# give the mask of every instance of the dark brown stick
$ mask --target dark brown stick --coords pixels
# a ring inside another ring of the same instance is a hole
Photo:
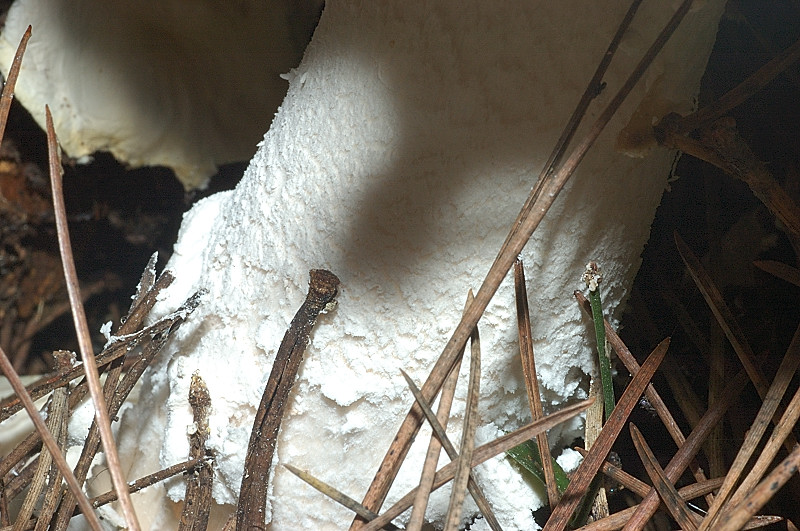
[[[208,526],[208,522],[212,500],[212,490],[214,475],[213,463],[205,461],[195,472],[187,476],[187,484],[183,511],[179,523],[178,531],[205,531]],[[207,455],[206,444],[209,433],[208,418],[211,407],[210,395],[203,380],[198,374],[194,374],[191,379],[189,395],[189,402],[193,412],[194,430],[189,436],[190,444],[190,459],[203,460]]]
[[[310,270],[309,290],[304,302],[294,317],[280,345],[257,412],[248,447],[237,510],[237,531],[265,528],[265,509],[269,476],[278,432],[288,396],[293,384],[313,327],[318,316],[336,296],[339,280],[334,274],[326,270]]]
[[[187,472],[192,473],[192,470],[205,466],[204,459],[189,459],[189,460],[176,464],[143,477],[131,482],[129,488],[129,493],[135,493],[143,489],[170,478],[178,474]],[[118,500],[116,491],[112,490],[92,498],[90,501],[91,505],[96,508]],[[74,514],[81,514],[76,511]]]

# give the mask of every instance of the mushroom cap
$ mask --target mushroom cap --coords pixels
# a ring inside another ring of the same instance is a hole
[[[214,0],[178,1],[17,0],[10,9],[0,39],[0,68],[6,76],[21,35],[30,24],[33,31],[16,88],[16,96],[41,126],[44,122],[44,105],[50,105],[58,138],[67,155],[81,162],[98,150],[111,152],[118,160],[133,167],[159,165],[172,168],[187,190],[204,186],[219,164],[250,159],[285,94],[287,83],[279,76],[298,64],[314,23],[312,7],[302,11],[303,17],[285,0],[219,2]],[[318,2],[310,0],[297,4],[307,7]]]

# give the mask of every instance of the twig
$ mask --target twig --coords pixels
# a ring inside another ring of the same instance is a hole
[[[199,303],[200,294],[196,293],[188,299],[178,310],[163,318],[159,322],[170,325],[153,336],[142,348],[141,354],[135,357],[136,361],[129,367],[126,374],[115,388],[109,407],[109,415],[115,416],[140,377],[169,338],[170,333],[180,325],[188,314],[194,310]],[[85,479],[99,445],[97,425],[94,421],[90,427],[80,458],[75,468],[76,473],[81,479]],[[66,496],[60,507],[56,520],[56,529],[65,529],[73,513],[75,501],[70,496]],[[116,367],[115,372],[120,368]]]
[[[101,443],[97,420],[93,418],[79,458],[74,470],[77,479],[82,482],[86,481],[90,467],[97,453]],[[110,364],[103,388],[104,398],[108,404],[109,417],[115,417],[118,410],[113,403],[117,386],[122,373],[123,359],[119,358]],[[61,531],[67,529],[75,507],[75,498],[69,494],[65,494],[54,521],[53,527],[54,531]],[[119,398],[124,399],[127,393]],[[116,404],[122,404],[119,400]]]
[[[128,491],[112,432],[105,399],[100,385],[98,369],[92,347],[90,335],[80,293],[67,224],[62,184],[62,170],[53,122],[49,107],[46,106],[46,125],[48,141],[48,158],[59,247],[74,323],[90,393],[95,409],[95,417],[99,427],[106,460],[113,484],[120,496],[120,504],[123,516],[130,531],[139,531],[140,527]]]
[[[187,485],[184,498],[184,506],[178,527],[178,531],[204,531],[208,526],[208,521],[212,499],[212,490],[214,475],[213,462],[204,462],[201,466],[187,478]],[[207,456],[206,444],[209,434],[208,418],[211,407],[211,401],[209,392],[202,378],[198,374],[194,374],[191,379],[189,394],[189,401],[193,414],[193,429],[189,436],[190,444],[189,458],[200,461]]]
[[[665,339],[654,350],[628,385],[588,455],[573,474],[567,489],[545,525],[543,531],[563,530],[578,504],[604,461],[617,437],[621,431],[628,416],[638,402],[639,398],[650,381],[665,355],[669,345],[669,339]]]
[[[475,449],[471,463],[472,468],[501,453],[533,437],[538,433],[545,431],[581,413],[592,404],[594,400],[585,400],[560,410],[479,447]],[[417,489],[415,488],[404,496],[377,518],[365,525],[365,531],[376,531],[404,512],[412,503]],[[435,476],[432,490],[436,490],[454,478],[456,464],[453,461],[439,470]]]
[[[150,257],[143,271],[127,315],[121,321],[121,325],[118,330],[117,335],[129,333],[139,327],[139,324],[149,312],[155,300],[155,294],[165,287],[171,284],[174,278],[170,272],[166,271],[158,278],[155,270],[158,257],[158,253],[154,252]],[[160,278],[167,285],[160,288],[155,286]],[[126,332],[125,328],[126,325],[132,328]]]
[[[180,316],[172,314],[135,333],[125,336],[107,346],[96,359],[99,367],[103,368],[129,353],[142,340],[157,336],[172,328],[177,324]],[[26,387],[32,398],[36,400],[48,394],[55,388],[66,386],[73,380],[85,374],[81,363],[63,375],[47,376]],[[23,408],[18,397],[12,396],[0,402],[0,423]],[[72,392],[86,387],[86,382],[81,382]],[[0,468],[0,474],[8,471]]]
[[[520,351],[522,366],[529,406],[533,421],[543,417],[544,413],[540,395],[533,348],[530,316],[523,263],[521,260],[516,260],[514,268],[515,295]],[[550,508],[555,507],[560,499],[560,494],[557,488],[550,449],[546,432],[536,435],[536,440]]]
[[[430,400],[438,391],[457,358],[464,344],[516,259],[585,155],[682,20],[691,6],[693,0],[684,0],[615,96],[610,102],[566,161],[555,171],[544,179],[541,186],[536,186],[520,212],[512,229],[485,278],[472,304],[460,321],[422,388],[426,400]],[[363,505],[374,510],[381,506],[408,450],[410,441],[418,431],[422,418],[420,409],[416,404],[406,416],[390,446],[364,498]],[[355,519],[350,528],[354,531],[363,526],[363,521]]]
[[[198,467],[205,466],[204,459],[189,459],[189,460],[181,462],[154,473],[145,476],[130,483],[129,488],[129,493],[134,493],[181,473],[193,470]],[[96,508],[113,502],[118,499],[116,491],[112,490],[95,497],[90,500],[92,506]]]
[[[249,442],[237,509],[236,530],[241,531],[264,527],[265,523],[265,510],[270,471],[280,425],[288,396],[292,387],[313,327],[318,316],[336,296],[339,280],[333,273],[322,269],[310,270],[309,290],[305,300],[293,318],[277,352],[255,419]]]
[[[5,485],[2,477],[0,475],[0,526],[8,527],[11,525],[9,513],[8,501],[8,497],[5,490]]]
[[[710,131],[704,131],[703,139],[699,141],[664,130],[660,136],[660,140],[664,145],[673,147],[722,169],[729,175],[746,183],[753,193],[782,223],[791,239],[796,243],[800,238],[800,210],[794,200],[776,181],[767,167],[752,151],[736,130],[735,121],[731,118],[722,118],[716,122]]]
[[[14,531],[21,531],[31,516],[38,501],[48,475],[51,471],[52,455],[45,449],[40,453],[33,479],[30,484],[28,492],[18,513],[14,527]],[[68,396],[69,390],[65,388],[59,388],[53,392],[47,414],[47,426],[53,436],[57,440],[62,451],[66,438],[67,420],[69,412],[68,403]],[[56,351],[54,355],[59,372],[65,372],[74,360],[74,355],[67,351]],[[47,498],[54,498],[51,493],[60,494],[61,484],[60,477],[54,482],[55,477],[51,477]],[[47,513],[38,516],[36,527],[46,527],[53,513]],[[54,509],[54,504],[51,503],[47,510]]]

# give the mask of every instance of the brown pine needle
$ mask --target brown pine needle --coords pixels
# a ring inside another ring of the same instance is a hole
[[[698,530],[703,531],[713,528],[714,522],[739,479],[769,424],[779,407],[784,394],[794,375],[800,363],[800,325],[797,329],[759,411],[756,417],[747,433],[738,453],[726,476],[725,481]],[[778,429],[781,425],[781,419],[777,419],[775,424]]]
[[[283,466],[288,470],[321,493],[364,518],[371,521],[379,516],[365,507],[359,502],[319,479],[313,476],[309,473],[284,462]],[[396,530],[400,528],[388,522],[383,528],[385,529]]]
[[[444,440],[433,428],[417,492],[412,510],[412,514],[406,527],[407,531],[420,531],[424,523],[425,512],[437,466],[442,445],[440,440]],[[437,410],[436,417],[443,431],[449,419],[449,411],[451,406],[460,367],[459,362],[445,381]],[[405,372],[401,371],[411,387],[413,383]],[[455,455],[455,448],[450,445]],[[414,384],[413,389],[419,391]]]
[[[93,351],[88,325],[80,293],[67,224],[62,183],[63,174],[52,117],[49,109],[46,105],[46,126],[48,142],[48,151],[49,167],[59,247],[74,323],[90,393],[95,410],[95,416],[100,432],[106,459],[112,482],[120,497],[120,504],[123,516],[130,531],[139,531],[140,527],[128,491],[127,483],[123,473],[112,431],[106,403],[100,383],[98,369]]]
[[[669,512],[684,531],[695,531],[697,527],[696,523],[700,520],[699,516],[689,511],[673,484],[666,476],[649,446],[636,426],[631,422],[630,427],[632,439],[637,452],[655,488]]]
[[[676,231],[674,237],[679,253],[691,276],[707,303],[716,319],[735,351],[762,400],[766,398],[769,388],[765,377],[756,364],[755,356],[745,336],[720,292],[698,259]],[[791,451],[797,442],[794,437],[790,435],[785,444],[787,450]],[[772,419],[777,422],[783,411],[779,404]]]
[[[783,442],[789,433],[797,424],[800,414],[800,388],[795,393],[781,420],[773,432],[750,472],[732,497],[729,502],[729,506],[733,507],[737,505],[751,492],[763,475],[774,458]]]
[[[628,78],[563,164],[543,179],[541,186],[537,184],[523,206],[506,240],[489,270],[472,304],[460,321],[422,388],[426,400],[430,400],[437,393],[475,326],[518,256],[587,152],[616,113],[618,109],[681,22],[691,6],[693,0],[684,0],[637,65]],[[409,443],[418,432],[422,418],[421,410],[415,405],[408,413],[386,453],[364,498],[363,504],[373,510],[380,508],[399,469],[408,451]],[[350,526],[353,531],[361,528],[365,522],[356,518]]]
[[[620,44],[633,20],[642,0],[632,0],[626,13],[619,25],[608,47],[568,121],[564,128],[547,161],[542,168],[533,191],[526,202],[523,210],[514,222],[514,227],[521,222],[523,213],[529,205],[538,195],[546,179],[557,167],[561,162],[565,153],[577,130],[584,118],[590,104],[597,96],[602,87],[603,79]],[[510,233],[502,247],[507,245],[511,235]]]
[[[629,474],[617,466],[612,464],[607,461],[604,461],[600,470],[608,477],[625,488],[642,497],[646,496],[649,492],[650,486],[637,478]],[[589,453],[586,449],[578,447],[573,448],[585,457]],[[717,485],[721,485],[722,481],[720,478]]]
[[[460,454],[455,462],[456,469],[453,481],[447,515],[445,519],[445,531],[456,531],[461,522],[461,514],[467,491],[467,485],[471,475],[471,461],[475,446],[475,434],[478,422],[478,405],[480,390],[481,360],[480,341],[477,325],[473,330],[470,343],[470,356],[469,381],[460,448]]]
[[[514,266],[515,296],[521,360],[529,405],[533,421],[543,417],[544,413],[540,395],[533,348],[530,316],[523,263],[518,259]],[[555,507],[560,499],[560,495],[556,484],[549,444],[546,433],[540,433],[536,437],[550,508]]]
[[[796,286],[800,287],[800,271],[796,268],[783,263],[771,260],[761,260],[759,261],[754,261],[753,265],[766,272],[771,274],[776,277],[786,281]]]
[[[446,437],[444,430],[449,420],[451,406],[454,396],[461,364],[462,352],[458,360],[443,384],[441,395],[437,409],[436,418],[441,426],[444,438],[437,434],[435,428],[432,432],[411,514],[406,527],[408,531],[420,531],[424,523],[425,513],[443,442]],[[427,402],[417,398],[418,389],[408,375],[401,371],[408,384],[424,411],[427,406]],[[470,289],[467,296],[465,309],[469,306],[474,298],[474,293]],[[453,452],[449,459],[454,460],[453,455],[457,455],[454,448],[451,448]],[[427,415],[430,423],[431,416]],[[432,427],[436,423],[431,423]]]
[[[793,476],[797,473],[800,466],[800,445],[797,445],[787,458],[785,459],[753,490],[749,494],[740,504],[721,515],[715,529],[721,531],[736,531],[770,500],[775,493]]]
[[[582,401],[562,409],[543,418],[481,446],[475,449],[470,467],[474,467],[509,449],[522,443],[531,438],[541,431],[545,431],[583,412],[594,402],[590,399]],[[404,496],[384,513],[364,526],[365,531],[376,531],[408,509],[413,501],[416,492],[416,488]],[[456,464],[453,461],[438,471],[434,479],[433,490],[437,489],[454,478]]]
[[[675,482],[697,453],[714,426],[720,421],[725,413],[744,389],[748,381],[747,373],[743,369],[729,382],[720,398],[703,416],[685,442],[678,450],[664,470],[669,481]],[[658,494],[652,488],[649,493],[642,501],[624,527],[624,531],[641,530],[656,511],[659,504]]]
[[[52,456],[55,463],[61,472],[70,490],[76,497],[89,525],[93,531],[102,531],[102,527],[86,496],[62,454],[57,443],[47,428],[32,399],[25,389],[19,377],[13,367],[5,352],[0,347],[0,367],[17,395],[34,424],[37,431],[41,434],[43,443]]]
[[[432,437],[439,441],[453,463],[459,458],[459,454],[447,435],[443,424],[441,424],[428,403],[424,401],[421,392],[408,374],[401,370],[401,372],[417,402],[421,407],[432,429]],[[496,531],[501,529],[500,525],[481,489],[471,474],[467,485],[470,493],[490,528]],[[432,491],[435,468],[434,475],[424,489],[417,486],[415,500],[420,497],[420,492],[426,492],[426,501]]]
[[[6,128],[8,116],[13,99],[14,91],[24,53],[32,33],[32,29],[29,25],[19,44],[12,62],[7,79],[0,96],[0,142],[1,144]]]
[[[665,403],[653,385],[649,384],[645,390],[645,397],[653,408],[677,446],[683,445],[686,439]],[[628,348],[608,321],[604,320],[607,340],[621,361],[632,375],[636,375],[641,368]],[[585,313],[591,317],[591,307],[588,300],[581,291],[575,291],[574,294]],[[690,466],[696,481],[701,482],[707,479],[701,467],[694,460]],[[664,363],[668,363],[670,358],[667,358]],[[662,371],[663,374],[671,371]]]
[[[543,531],[563,530],[596,475],[629,416],[664,357],[669,345],[669,339],[665,339],[654,350],[628,385],[619,400],[614,410],[608,418],[597,440],[587,456],[572,476],[569,485],[563,494],[562,499],[556,507],[544,527]]]
[[[611,531],[621,529],[629,520],[638,508],[638,504],[613,514],[606,518],[591,523],[578,529],[578,531]],[[722,478],[715,478],[699,483],[695,483],[679,489],[678,492],[682,500],[688,501],[701,496],[706,495],[720,486],[722,482]],[[750,519],[742,529],[752,529],[769,525],[782,521],[783,518],[776,516],[758,516]],[[650,487],[645,485],[648,491]]]
[[[650,492],[651,486],[625,472],[616,466],[605,461],[602,467],[602,472],[611,479],[620,484],[626,489],[643,498]],[[638,506],[633,506],[580,528],[582,530],[590,530],[597,531],[614,530],[622,528],[634,512]],[[687,501],[708,494],[721,486],[724,478],[720,477],[695,483],[679,489],[678,493],[683,501]],[[744,529],[748,529],[768,525],[782,520],[782,517],[771,516],[767,517],[756,517],[750,520]],[[585,456],[589,453],[584,448],[576,447],[575,450]]]
[[[782,52],[741,83],[720,98],[711,105],[702,108],[692,114],[680,119],[678,123],[678,132],[682,134],[688,133],[705,124],[709,124],[746,100],[764,87],[800,58],[800,41],[798,41]]]

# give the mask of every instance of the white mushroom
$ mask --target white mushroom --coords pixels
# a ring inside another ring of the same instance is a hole
[[[173,169],[187,189],[203,186],[219,164],[250,159],[258,142],[284,95],[287,83],[278,76],[298,63],[313,26],[314,5],[320,6],[321,0],[289,1],[285,0],[220,2],[213,0],[197,0],[188,5],[182,0],[142,1],[108,0],[17,0],[10,9],[0,39],[0,64],[6,76],[21,35],[30,24],[34,28],[16,89],[16,96],[43,127],[45,103],[50,106],[60,143],[69,156],[80,159],[105,150],[130,166],[163,165]]]
[[[248,437],[270,365],[288,323],[303,298],[310,268],[325,267],[342,279],[338,308],[320,318],[282,425],[275,459],[307,470],[353,497],[361,498],[411,401],[398,370],[422,382],[459,319],[466,291],[479,285],[629,3],[569,0],[564,2],[404,1],[365,2],[329,1],[303,62],[287,76],[290,90],[239,187],[198,203],[186,216],[170,267],[178,277],[158,307],[166,313],[199,287],[210,290],[204,302],[172,340],[165,355],[147,376],[139,402],[125,415],[120,436],[132,477],[187,458],[186,429],[192,422],[187,399],[191,375],[198,371],[212,395],[211,440],[218,464],[214,495],[221,516],[236,502]],[[585,395],[586,375],[594,371],[590,332],[571,295],[587,262],[596,261],[604,267],[603,298],[616,316],[632,279],[675,154],[631,140],[668,111],[690,111],[724,2],[708,0],[694,8],[583,163],[523,253],[530,285],[537,367],[549,409]],[[529,421],[529,413],[518,360],[511,285],[506,281],[481,320],[483,371],[479,438],[486,440]],[[352,516],[276,465],[268,510],[273,529],[344,529]],[[496,459],[476,471],[502,524],[510,529],[536,529],[529,513],[543,502],[504,460]],[[674,2],[645,2],[621,46],[588,120],[610,99],[671,14]],[[389,497],[391,502],[417,483],[425,442],[413,447]],[[166,528],[174,513],[156,489],[144,505],[153,527]],[[446,492],[433,498],[427,516],[439,523],[446,504]],[[462,416],[464,389],[459,389],[453,416]],[[235,82],[246,85],[260,74],[253,69]],[[168,495],[178,499],[184,488],[174,481]],[[578,421],[564,428],[567,439],[577,433]],[[616,143],[637,159],[615,150]]]

